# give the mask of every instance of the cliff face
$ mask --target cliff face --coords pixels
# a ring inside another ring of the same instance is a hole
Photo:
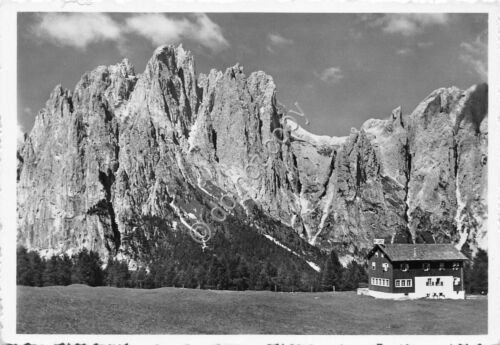
[[[207,75],[196,76],[193,57],[181,47],[164,46],[157,49],[142,74],[137,75],[126,59],[116,66],[100,67],[82,77],[73,93],[57,86],[39,114],[33,129],[18,152],[18,242],[32,249],[48,252],[58,252],[87,247],[106,255],[140,256],[145,250],[139,238],[160,236],[137,223],[137,218],[155,216],[177,231],[187,231],[198,221],[206,221],[214,231],[231,231],[223,223],[215,221],[209,212],[217,205],[239,224],[274,238],[305,257],[313,258],[310,245],[328,250],[335,248],[344,258],[360,256],[377,237],[398,242],[425,241],[450,242],[474,247],[486,247],[487,143],[487,85],[475,86],[465,91],[452,88],[435,90],[410,115],[403,115],[399,107],[385,120],[370,120],[346,137],[338,138],[314,135],[284,119],[287,111],[276,101],[276,87],[271,77],[260,71],[246,76],[238,65],[221,72],[213,70]],[[227,195],[222,206],[220,198],[227,192],[237,201],[233,208]]]

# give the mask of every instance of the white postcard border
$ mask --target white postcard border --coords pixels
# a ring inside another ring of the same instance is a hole
[[[1,249],[1,317],[2,333],[0,341],[12,343],[53,344],[59,343],[118,344],[157,344],[161,343],[180,344],[377,344],[500,344],[500,328],[497,323],[500,318],[500,191],[500,136],[496,135],[500,128],[500,83],[498,78],[500,71],[500,9],[499,3],[449,2],[442,1],[406,4],[402,2],[348,2],[319,0],[309,1],[237,1],[223,0],[216,2],[212,0],[184,1],[153,1],[146,3],[139,1],[101,1],[86,5],[87,0],[9,2],[0,5],[0,74],[1,154],[0,159],[1,187],[0,191]],[[488,159],[488,228],[489,281],[488,314],[488,335],[454,336],[427,336],[367,335],[359,336],[339,335],[323,336],[271,335],[36,335],[16,334],[16,274],[16,193],[17,97],[17,12],[45,12],[57,11],[70,12],[303,12],[489,12],[489,64]]]

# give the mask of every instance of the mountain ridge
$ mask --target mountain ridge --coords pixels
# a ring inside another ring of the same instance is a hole
[[[487,142],[487,85],[476,85],[464,91],[454,87],[436,89],[408,115],[397,108],[384,120],[369,120],[345,137],[316,136],[284,118],[293,114],[278,103],[274,80],[262,71],[252,72],[247,78],[238,64],[225,70],[196,75],[193,55],[181,47],[163,46],[156,49],[143,74],[137,74],[126,59],[114,66],[100,66],[84,75],[72,92],[57,85],[38,116],[33,129],[18,151],[18,243],[43,252],[61,252],[85,247],[96,250],[105,256],[118,254],[134,259],[141,243],[133,241],[140,229],[130,225],[132,219],[148,215],[162,218],[175,231],[182,225],[189,231],[195,222],[203,221],[218,231],[223,231],[210,214],[214,205],[258,232],[271,237],[315,261],[314,246],[326,251],[336,249],[345,263],[352,258],[360,258],[376,237],[398,242],[452,242],[461,247],[486,248]],[[236,201],[233,210],[219,203],[224,194]]]

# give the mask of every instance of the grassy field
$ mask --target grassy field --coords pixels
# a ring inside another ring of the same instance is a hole
[[[18,292],[17,333],[152,334],[487,334],[487,299],[453,301],[449,300],[389,301],[376,299],[366,296],[359,296],[352,292],[322,293],[281,293],[250,291],[244,292],[200,290],[165,288],[152,290],[126,289],[75,285],[66,287],[58,286],[41,288],[20,286]]]

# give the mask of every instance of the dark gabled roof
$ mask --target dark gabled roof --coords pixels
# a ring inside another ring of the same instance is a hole
[[[378,247],[387,257],[391,261],[422,261],[445,260],[467,260],[469,259],[451,244],[378,244],[367,254],[369,259]]]

